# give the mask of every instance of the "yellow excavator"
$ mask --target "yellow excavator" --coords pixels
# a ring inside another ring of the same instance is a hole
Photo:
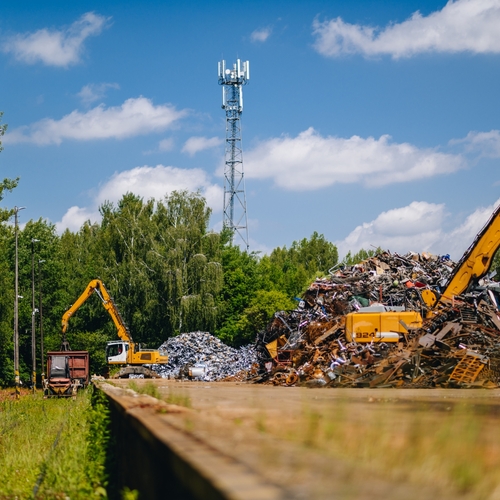
[[[143,375],[149,378],[156,378],[159,376],[153,371],[144,365],[168,363],[168,356],[160,354],[159,350],[146,349],[142,349],[139,344],[135,343],[114,302],[101,280],[95,278],[88,285],[76,302],[65,312],[62,318],[62,333],[63,339],[62,346],[62,350],[69,350],[69,344],[66,339],[66,334],[69,324],[69,320],[73,315],[88,298],[95,293],[98,295],[102,302],[104,307],[110,315],[117,329],[118,337],[122,340],[111,341],[107,343],[106,350],[106,357],[108,365],[115,366],[122,366],[118,373],[114,376],[120,378],[132,375]]]
[[[471,244],[453,270],[444,289],[441,294],[429,289],[423,290],[421,294],[422,300],[427,309],[427,317],[432,317],[439,307],[453,302],[454,298],[466,292],[477,285],[480,279],[488,273],[496,252],[500,245],[500,205],[495,210],[490,218]],[[409,329],[422,327],[422,315],[417,311],[406,311],[401,308],[389,308],[381,304],[363,308],[346,316],[346,336],[349,341],[364,342],[399,342],[399,333],[406,333]]]
[[[478,281],[486,275],[490,268],[496,252],[500,245],[500,205],[495,210],[490,218],[471,244],[455,267],[441,296],[436,295],[432,290],[426,290],[427,293],[422,295],[427,306],[432,308],[440,303],[447,303],[452,302],[454,297],[462,294],[466,292],[468,288],[477,285]]]

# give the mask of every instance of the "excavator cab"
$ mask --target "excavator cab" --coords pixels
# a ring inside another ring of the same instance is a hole
[[[107,343],[106,350],[106,359],[108,363],[113,364],[115,363],[120,364],[126,364],[128,360],[129,343],[124,341],[111,341]]]

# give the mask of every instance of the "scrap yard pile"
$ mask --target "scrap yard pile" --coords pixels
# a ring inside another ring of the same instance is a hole
[[[228,380],[240,380],[245,379],[252,368],[257,362],[255,349],[253,345],[243,347],[236,349],[226,345],[219,339],[206,332],[189,332],[168,339],[159,349],[167,354],[169,360],[167,364],[159,365],[155,369],[162,378],[195,379],[207,381]]]
[[[328,279],[318,279],[309,287],[295,311],[276,313],[271,323],[259,334],[257,344],[261,373],[254,380],[277,385],[296,385],[344,387],[498,387],[500,380],[500,321],[498,315],[500,285],[486,276],[479,280],[470,280],[463,293],[447,297],[445,293],[450,282],[462,268],[448,257],[410,253],[405,255],[383,252],[357,265],[341,267],[333,271]]]

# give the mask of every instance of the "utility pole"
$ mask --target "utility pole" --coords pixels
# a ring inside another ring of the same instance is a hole
[[[42,285],[41,264],[45,262],[45,260],[41,259],[38,262],[38,268],[39,290],[39,307],[40,329],[40,339],[41,361],[41,374],[42,388],[44,387],[45,375],[44,345],[43,326],[43,322],[42,301],[43,303],[42,294]]]
[[[35,318],[37,310],[35,306],[35,270],[34,265],[35,243],[39,242],[40,240],[33,238],[31,240],[32,266],[32,329],[31,333],[32,349],[32,389],[34,393],[36,390],[36,351]]]
[[[249,61],[241,63],[238,58],[232,69],[226,68],[225,59],[218,63],[218,82],[222,87],[223,92],[222,101],[222,107],[226,113],[226,137],[224,183],[223,227],[230,229],[232,242],[236,232],[240,236],[248,251],[249,245],[245,187],[244,180],[242,146],[240,118],[243,110],[243,95],[242,86],[246,84],[250,78]]]
[[[20,385],[19,362],[19,343],[18,320],[18,308],[19,296],[18,283],[19,279],[18,272],[18,212],[26,207],[20,207],[14,206],[15,224],[15,289],[14,312],[14,367],[15,383],[16,399],[20,400]]]

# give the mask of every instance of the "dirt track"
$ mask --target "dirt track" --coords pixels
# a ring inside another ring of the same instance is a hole
[[[322,389],[290,388],[229,383],[180,382],[161,380],[134,380],[139,386],[153,383],[163,397],[173,403],[189,404],[193,410],[189,416],[184,416],[186,429],[212,444],[224,453],[235,457],[288,491],[290,498],[382,498],[386,499],[415,498],[500,498],[497,475],[490,478],[488,470],[497,470],[500,463],[500,438],[490,430],[497,427],[500,410],[500,390],[470,390]],[[477,469],[477,456],[486,458],[477,476],[469,477],[468,468]],[[434,467],[435,463],[449,462],[449,467]],[[127,386],[129,381],[118,381],[116,385]],[[474,436],[469,436],[467,430],[474,426]]]

